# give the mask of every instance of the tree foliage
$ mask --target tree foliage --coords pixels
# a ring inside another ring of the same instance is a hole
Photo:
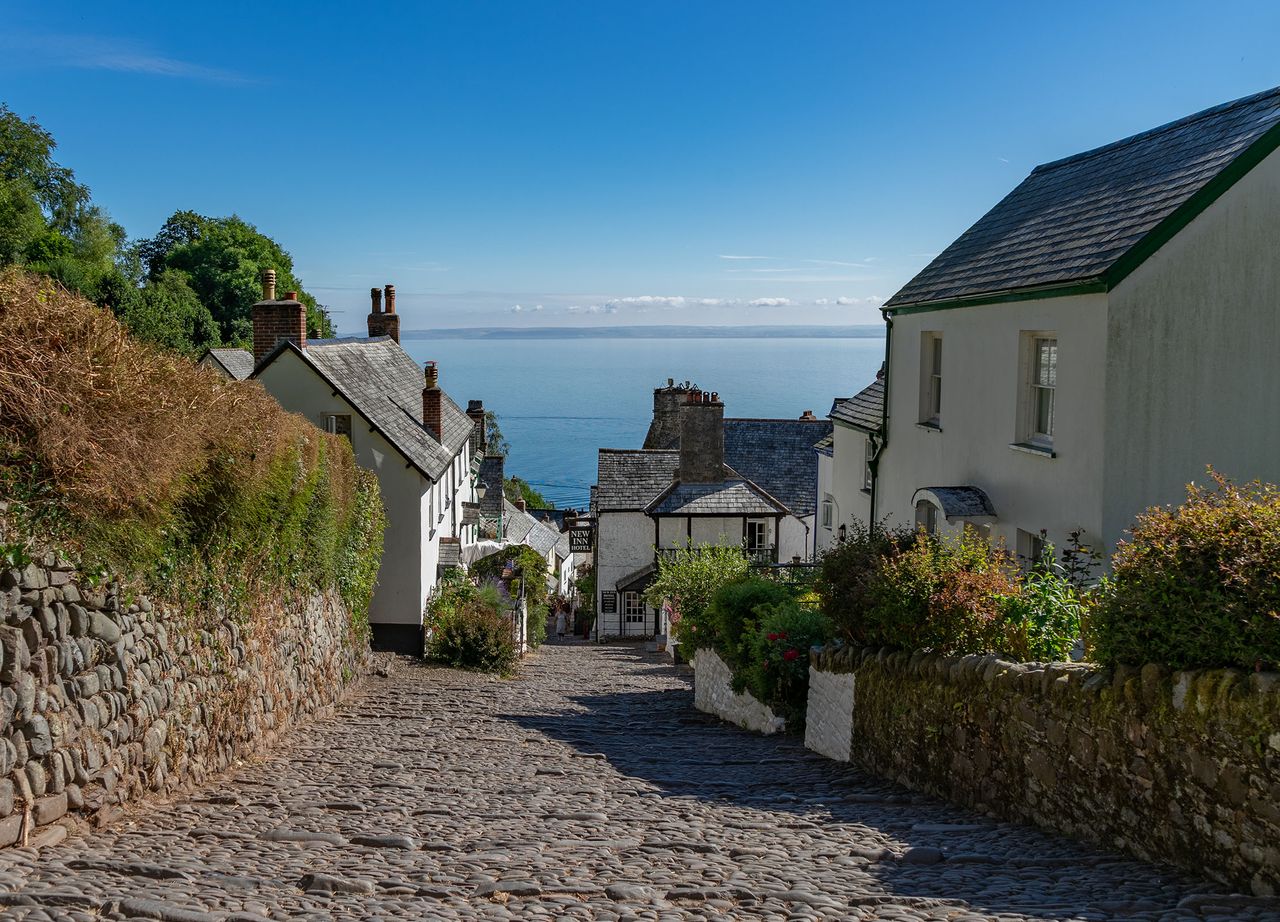
[[[747,574],[747,560],[741,547],[703,546],[682,548],[659,557],[657,574],[644,595],[647,603],[657,608],[670,603],[673,613],[671,620],[672,628],[678,641],[694,647],[708,645],[714,632],[707,620],[707,610],[712,598],[721,587],[740,579]]]
[[[526,481],[513,475],[506,478],[504,485],[504,496],[513,503],[519,500],[524,500],[528,508],[537,509],[554,509],[556,506]]]

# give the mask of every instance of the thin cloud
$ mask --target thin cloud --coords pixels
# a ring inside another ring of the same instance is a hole
[[[789,298],[782,297],[780,298],[775,297],[773,298],[759,298],[746,302],[749,307],[783,307],[796,306],[796,302]]]
[[[777,257],[753,255],[732,255],[720,254],[718,258],[725,260],[771,260]]]
[[[27,58],[32,65],[108,71],[227,84],[247,84],[256,82],[245,75],[225,69],[207,66],[157,53],[130,40],[71,34],[63,35],[51,34],[11,33],[0,40],[0,47]]]

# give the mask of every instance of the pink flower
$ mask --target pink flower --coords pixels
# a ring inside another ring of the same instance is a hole
[[[767,639],[771,642],[775,641],[779,639],[778,634],[774,633],[767,634]]]
[[[784,661],[790,662],[796,660],[799,656],[799,652],[793,648],[784,652],[783,657]]]

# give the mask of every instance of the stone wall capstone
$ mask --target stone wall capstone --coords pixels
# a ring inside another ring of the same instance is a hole
[[[58,554],[47,553],[22,568],[0,569],[0,845],[53,845],[90,821],[103,825],[123,813],[120,805],[148,794],[170,794],[187,789],[257,753],[297,721],[332,705],[362,668],[365,654],[351,627],[345,606],[336,594],[312,594],[255,614],[249,623],[211,613],[199,626],[143,597],[124,599],[117,584],[98,587]]]
[[[785,719],[774,714],[770,708],[746,692],[735,692],[732,687],[732,673],[727,664],[711,649],[698,649],[693,659],[694,675],[694,703],[697,708],[743,728],[767,735],[781,731],[785,726]]]
[[[851,701],[848,747],[854,762],[900,783],[1003,818],[1021,820],[1115,847],[1149,860],[1171,862],[1266,897],[1280,893],[1280,674],[1229,669],[1176,672],[1157,666],[1109,671],[1082,664],[1018,664],[987,656],[954,657],[831,648],[811,653],[810,714],[844,706],[843,687],[835,678],[848,675],[856,684],[856,701]],[[839,751],[845,742],[827,737],[811,749]]]

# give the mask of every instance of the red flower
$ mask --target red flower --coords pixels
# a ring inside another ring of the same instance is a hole
[[[779,639],[779,635],[775,633],[767,633],[767,639],[772,642]]]
[[[776,638],[780,640],[786,640],[787,636],[786,632],[777,632]]]
[[[784,652],[783,657],[784,661],[790,662],[796,660],[799,656],[799,652],[793,648]]]

